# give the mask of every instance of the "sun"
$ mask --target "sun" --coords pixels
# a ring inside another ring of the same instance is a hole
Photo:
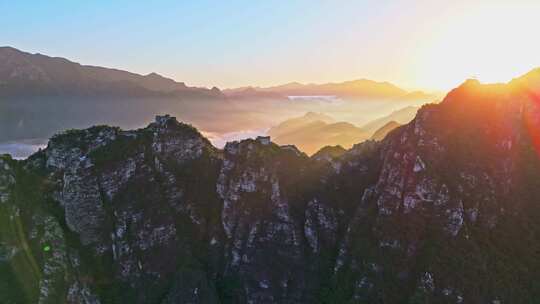
[[[468,3],[462,10],[457,9],[439,14],[434,22],[430,23],[429,27],[420,30],[422,37],[419,41],[414,57],[410,62],[410,70],[415,71],[411,76],[415,81],[429,87],[446,90],[453,88],[465,79],[476,78],[482,82],[506,82],[540,65],[540,40],[535,38],[537,30],[540,26],[540,19],[536,16],[540,9],[540,1],[503,3],[494,1],[486,2],[480,2],[473,4]]]

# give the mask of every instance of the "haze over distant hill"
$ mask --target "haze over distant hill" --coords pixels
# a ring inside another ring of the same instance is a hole
[[[319,85],[294,83],[270,88],[247,88],[221,91],[215,87],[211,89],[194,87],[153,73],[142,75],[116,69],[84,65],[62,58],[24,52],[11,47],[0,47],[0,143],[41,139],[47,138],[64,129],[89,127],[93,125],[112,124],[125,128],[138,128],[148,123],[155,115],[170,113],[208,133],[215,134],[218,139],[226,134],[250,134],[257,130],[265,130],[289,117],[300,115],[309,111],[331,113],[341,121],[361,125],[374,117],[386,114],[388,109],[403,105],[417,104],[427,94],[408,92],[389,83],[364,80]],[[324,127],[325,136],[316,139],[331,140],[348,147],[363,137],[355,126],[348,124],[339,124]],[[316,102],[308,99],[288,99],[292,96],[309,95],[336,96],[339,103]],[[370,102],[354,102],[368,97]],[[407,101],[412,96],[415,101]],[[303,136],[299,133],[293,136]],[[341,132],[339,136],[334,132]]]
[[[374,120],[360,127],[364,130],[369,133],[374,133],[389,123],[394,122],[400,124],[406,124],[412,120],[415,116],[420,107],[414,106],[410,106],[397,110],[388,115]]]
[[[284,145],[292,144],[296,146],[302,151],[310,155],[316,152],[323,147],[330,145],[339,145],[347,148],[368,138],[369,136],[366,132],[352,124],[347,122],[337,122],[329,116],[318,113],[310,112],[303,116],[287,120],[269,130],[268,133],[274,142]]]
[[[379,141],[384,139],[388,133],[397,128],[402,125],[394,121],[390,121],[382,127],[376,131],[374,133],[371,137],[370,139],[374,140]]]
[[[314,84],[303,84],[295,82],[277,86],[263,88],[259,87],[244,87],[240,88],[223,90],[223,93],[228,96],[256,96],[276,98],[278,97],[285,98],[289,96],[333,96],[344,99],[351,99],[355,100],[368,99],[420,100],[428,102],[435,100],[436,96],[419,91],[410,92],[396,86],[388,82],[381,82],[365,79],[354,80],[336,83]]]
[[[62,58],[24,52],[12,47],[0,47],[0,97],[66,96],[90,96],[143,97],[152,96],[213,98],[225,95],[234,97],[283,98],[289,96],[322,96],[329,95],[343,98],[410,99],[431,101],[435,96],[419,91],[409,92],[390,83],[363,79],[349,81],[337,83],[315,84],[303,84],[295,82],[283,85],[265,88],[255,87],[246,87],[221,91],[216,86],[211,89],[194,87],[190,87],[183,83],[167,78],[155,73],[145,75],[114,69],[95,66],[84,65]]]
[[[322,113],[309,112],[304,115],[300,117],[295,117],[282,122],[278,126],[272,127],[269,131],[270,135],[274,137],[278,137],[283,136],[290,133],[295,132],[303,128],[307,125],[311,124],[315,122],[321,122],[327,124],[333,123],[336,121],[331,117]]]
[[[154,73],[142,75],[120,70],[93,66],[82,65],[63,58],[46,56],[41,54],[30,54],[11,47],[0,47],[0,96],[13,98],[20,97],[52,96],[59,97],[75,96],[79,97],[88,96],[141,97],[153,96],[202,97],[221,97],[221,92],[216,88],[211,89],[190,87],[181,82],[177,82]]]
[[[415,116],[419,108],[411,106],[395,111],[388,115],[374,120],[361,127],[356,126],[350,123],[342,121],[337,121],[333,118],[327,115],[320,113],[308,112],[304,116],[288,119],[269,129],[268,133],[274,142],[284,145],[294,145],[304,152],[310,155],[327,146],[341,146],[348,149],[354,145],[368,139],[380,141],[390,132],[396,128],[411,121]]]
[[[0,142],[36,138],[46,138],[63,129],[86,127],[98,124],[118,124],[124,127],[137,127],[143,125],[156,114],[166,111],[176,113],[182,106],[187,114],[189,109],[181,102],[190,101],[202,103],[206,101],[222,101],[226,97],[216,88],[211,89],[191,87],[154,73],[142,75],[120,70],[79,64],[62,58],[24,52],[11,47],[0,47]]]

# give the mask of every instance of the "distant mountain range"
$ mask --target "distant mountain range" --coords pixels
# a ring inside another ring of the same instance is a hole
[[[204,109],[209,112],[220,111],[214,107],[226,98],[217,87],[212,89],[192,87],[154,73],[143,75],[115,69],[83,65],[61,58],[24,52],[11,47],[0,47],[0,142],[25,139],[46,138],[63,129],[87,127],[100,124],[115,123],[125,127],[137,127],[143,125],[157,114],[165,112],[181,113],[184,120],[196,120],[189,116]],[[197,105],[201,110],[193,110]]]
[[[284,121],[278,125],[273,127],[269,130],[270,135],[277,138],[299,130],[303,128],[307,125],[311,124],[315,122],[320,122],[326,124],[330,124],[335,122],[334,118],[324,114],[320,113],[311,112],[307,112],[304,116],[292,118]]]
[[[372,135],[370,139],[378,141],[380,141],[384,139],[388,133],[397,128],[401,126],[402,125],[394,121],[390,121],[379,129]]]
[[[154,73],[146,75],[141,75],[120,70],[93,66],[82,65],[63,58],[46,56],[41,54],[30,54],[11,47],[0,47],[0,97],[24,98],[45,96],[62,97],[76,96],[81,97],[101,97],[105,96],[124,97],[193,97],[208,98],[222,97],[221,91],[215,87],[211,89],[190,87],[186,86],[183,82],[177,82]]]
[[[365,79],[355,80],[337,83],[315,84],[303,84],[295,82],[278,86],[262,88],[263,87],[244,87],[240,88],[223,90],[224,94],[230,97],[240,98],[243,97],[276,98],[286,98],[289,96],[334,96],[338,98],[350,100],[379,99],[413,100],[429,102],[434,101],[438,96],[419,91],[414,91],[410,92],[396,86],[388,82],[381,82]]]
[[[388,124],[388,123],[393,122],[400,124],[406,124],[412,120],[416,115],[420,107],[409,106],[404,108],[397,110],[388,115],[374,120],[360,127],[364,130],[369,133],[374,133]]]
[[[311,101],[291,102],[287,96],[334,95],[338,98],[358,100],[367,98],[385,101],[414,99],[432,101],[430,95],[419,92],[409,92],[389,83],[363,80],[318,85],[293,83],[269,88],[250,87],[223,91],[215,87],[210,89],[188,86],[184,83],[152,73],[145,75],[114,69],[84,65],[62,58],[24,52],[12,47],[0,47],[0,142],[49,137],[63,129],[82,128],[100,124],[117,124],[125,128],[136,128],[148,123],[156,114],[173,113],[183,120],[194,124],[202,130],[213,132],[231,132],[270,126],[261,122],[261,118],[269,119],[274,116],[273,125],[280,117],[313,110]],[[354,134],[354,127],[341,125]],[[256,101],[271,101],[260,106]],[[289,102],[284,107],[281,102]]]
[[[347,122],[340,121],[336,121],[330,116],[320,113],[308,112],[304,116],[292,118],[284,121],[278,125],[271,128],[268,132],[274,142],[283,145],[295,145],[302,151],[310,155],[327,146],[339,146],[349,149],[355,144],[368,139],[379,141],[383,139],[389,132],[398,127],[411,121],[415,116],[419,108],[415,107],[408,107],[395,111],[389,115],[375,120],[362,127],[359,127]]]
[[[255,87],[246,87],[234,89],[221,90],[216,87],[211,89],[194,87],[190,87],[183,83],[167,78],[155,73],[143,75],[116,69],[84,65],[62,58],[24,52],[12,47],[0,47],[0,97],[16,97],[57,96],[80,96],[149,97],[203,98],[217,98],[226,96],[236,98],[263,98],[278,99],[290,96],[334,96],[346,99],[406,99],[432,101],[436,96],[419,91],[409,92],[390,83],[363,79],[337,83],[315,84],[303,84],[294,82],[283,85],[265,88]]]
[[[323,147],[329,145],[339,145],[349,149],[354,144],[369,138],[369,134],[352,124],[347,122],[337,122],[327,115],[310,112],[303,116],[287,120],[269,130],[268,133],[274,142],[284,145],[294,145],[304,152],[310,155],[316,152]]]

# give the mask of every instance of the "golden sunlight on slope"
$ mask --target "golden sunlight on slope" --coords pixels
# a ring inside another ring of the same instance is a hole
[[[332,145],[339,145],[346,148],[350,148],[355,144],[363,141],[369,138],[369,134],[351,123],[334,121],[332,118],[323,114],[310,112],[303,116],[287,120],[276,126],[271,128],[268,132],[273,141],[281,145],[294,145],[302,151],[309,155],[313,154],[325,146]]]

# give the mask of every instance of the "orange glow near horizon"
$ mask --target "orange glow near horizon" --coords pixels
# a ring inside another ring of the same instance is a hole
[[[469,78],[478,78],[482,83],[506,82],[540,66],[540,40],[535,37],[540,24],[540,1],[523,0],[385,1],[300,1],[255,1],[246,5],[239,2],[173,1],[167,5],[156,5],[150,2],[136,1],[129,4],[113,1],[101,1],[100,6],[80,1],[41,2],[13,1],[0,4],[0,9],[11,12],[0,19],[0,28],[3,44],[27,51],[68,58],[85,64],[117,68],[143,74],[155,72],[193,86],[228,88],[248,86],[273,86],[291,82],[324,83],[364,79],[390,82],[405,89],[446,92]],[[90,33],[82,39],[65,39],[79,37],[81,33]],[[106,27],[108,31],[95,31]],[[49,16],[55,16],[53,23]]]
[[[245,85],[271,86],[295,81],[303,83],[314,83],[335,82],[361,78],[390,82],[407,89],[446,92],[458,86],[468,78],[475,78],[484,83],[506,83],[540,66],[540,40],[534,38],[535,33],[540,26],[540,20],[537,15],[540,10],[540,1],[519,0],[515,1],[458,1],[443,3],[436,1],[416,5],[409,2],[398,2],[391,9],[384,11],[379,19],[355,23],[351,23],[351,29],[344,29],[338,34],[323,39],[319,42],[321,49],[307,51],[286,69],[274,72],[272,67],[260,67],[272,72],[265,74],[265,79],[252,78]],[[366,36],[365,31],[381,32],[377,35]],[[241,82],[242,75],[232,81]],[[323,60],[317,57],[319,52]]]
[[[430,23],[418,33],[417,39],[419,43],[413,55],[414,59],[409,62],[408,71],[415,71],[410,76],[411,83],[421,84],[425,86],[449,90],[469,78],[476,78],[485,83],[507,82],[526,73],[536,67],[540,66],[540,41],[534,38],[534,34],[539,27],[538,14],[540,7],[540,1],[516,1],[512,2],[488,1],[467,2],[469,3],[460,9],[456,7],[452,10],[445,11],[439,15],[436,22]]]

